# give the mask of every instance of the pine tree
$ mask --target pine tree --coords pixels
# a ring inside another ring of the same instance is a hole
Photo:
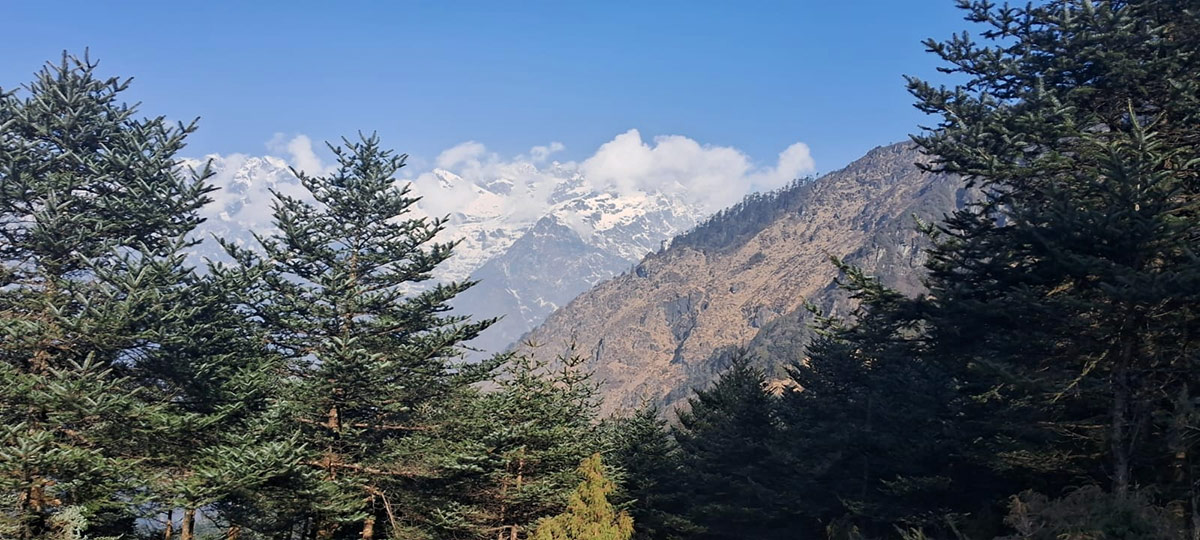
[[[303,510],[289,519],[304,522],[318,539],[357,536],[368,540],[380,532],[391,535],[422,516],[410,515],[405,501],[419,498],[410,487],[435,472],[424,456],[412,450],[413,434],[441,429],[432,420],[458,390],[484,379],[494,367],[493,361],[468,365],[459,361],[463,342],[473,338],[494,320],[471,322],[467,317],[446,315],[449,300],[473,283],[461,282],[424,286],[434,269],[451,255],[453,243],[434,243],[446,221],[408,216],[416,199],[393,178],[407,157],[381,148],[377,136],[331,148],[337,159],[336,171],[323,177],[294,172],[315,200],[315,205],[276,193],[275,215],[278,234],[260,238],[262,255],[227,244],[229,252],[255,281],[261,297],[245,302],[269,332],[271,349],[287,359],[290,419],[311,452],[305,462],[320,474]]]
[[[148,369],[171,339],[161,318],[182,316],[190,307],[163,303],[187,285],[188,272],[181,267],[181,251],[190,245],[186,235],[201,221],[196,211],[208,201],[207,171],[189,175],[178,170],[176,157],[195,124],[170,126],[161,118],[138,120],[136,109],[119,101],[129,81],[98,78],[94,62],[65,55],[61,62],[44,68],[23,92],[0,92],[0,293],[0,491],[4,507],[0,514],[6,536],[28,539],[50,534],[58,513],[72,513],[88,524],[88,534],[129,533],[139,504],[153,500],[154,493],[146,489],[160,474],[149,451],[155,439],[185,420],[168,404],[174,395]]]
[[[614,496],[614,501],[629,512],[637,525],[633,538],[637,540],[674,540],[686,538],[700,530],[687,519],[687,511],[692,494],[687,490],[680,451],[660,410],[652,405],[637,409],[631,416],[610,421],[606,429],[610,459],[621,472],[619,486]]]
[[[626,512],[618,513],[607,498],[615,489],[613,482],[604,476],[604,469],[601,456],[597,453],[584,460],[579,469],[580,474],[584,480],[571,495],[565,512],[554,517],[545,519],[539,522],[531,538],[535,540],[629,540],[633,536],[634,522]]]
[[[454,468],[461,472],[450,492],[455,503],[439,511],[446,534],[458,533],[508,540],[513,540],[530,533],[539,519],[563,512],[571,491],[578,483],[577,465],[600,446],[596,425],[597,388],[589,372],[580,369],[584,359],[569,352],[550,362],[524,354],[512,355],[496,379],[497,388],[481,396],[459,415],[457,432],[460,443]]]
[[[777,399],[766,391],[763,371],[751,366],[746,355],[742,353],[711,388],[697,392],[689,401],[689,410],[679,414],[679,428],[674,432],[682,453],[687,488],[691,493],[689,520],[704,530],[693,537],[703,539],[792,538],[790,506],[785,494],[791,479],[777,450],[781,428],[777,412]]]
[[[795,487],[811,536],[827,528],[873,535],[889,535],[897,526],[947,534],[965,520],[967,528],[994,509],[995,495],[1016,489],[979,462],[977,422],[993,420],[992,411],[957,393],[955,374],[923,359],[923,299],[910,299],[842,261],[832,261],[844,273],[837,282],[858,306],[847,320],[817,314],[815,334],[802,361],[794,361],[788,371],[798,391],[785,393],[781,407],[789,462],[800,471],[801,480]]]
[[[911,79],[910,88],[922,110],[942,117],[939,125],[915,140],[935,158],[934,170],[960,174],[986,192],[985,200],[952,216],[941,226],[931,255],[929,339],[932,359],[967,368],[965,392],[1004,403],[1013,422],[998,429],[996,440],[1008,439],[1006,465],[1030,470],[1050,464],[1074,474],[1076,483],[1099,483],[1120,496],[1139,484],[1154,483],[1163,465],[1192,454],[1194,448],[1180,448],[1168,459],[1168,419],[1179,405],[1173,396],[1193,395],[1200,368],[1195,351],[1200,321],[1194,309],[1200,299],[1200,263],[1193,250],[1200,233],[1196,164],[1200,110],[1197,5],[1186,1],[1091,2],[1062,0],[1024,8],[997,7],[986,2],[961,2],[971,20],[985,24],[985,46],[962,37],[927,45],[967,82],[950,89]],[[1176,494],[1195,501],[1195,488],[1175,484]]]
[[[830,327],[810,348],[809,362],[794,371],[802,387],[798,433],[832,433],[837,444],[818,453],[844,462],[847,447],[903,449],[886,470],[871,466],[861,485],[877,474],[888,489],[878,491],[876,508],[902,509],[910,503],[894,487],[920,487],[922,453],[909,454],[910,447],[948,453],[945,496],[919,499],[904,512],[950,513],[992,500],[995,508],[1021,488],[1060,493],[1066,486],[1102,485],[1118,500],[1135,497],[1135,486],[1160,483],[1164,493],[1151,504],[1176,506],[1179,516],[1197,516],[1192,443],[1179,436],[1188,421],[1198,373],[1196,300],[1200,290],[1200,266],[1193,247],[1200,232],[1196,201],[1198,41],[1196,6],[1188,2],[1097,2],[1062,0],[1017,9],[981,1],[960,1],[969,20],[985,25],[983,46],[964,35],[926,45],[966,81],[949,89],[910,79],[920,109],[940,117],[939,124],[914,140],[935,158],[930,170],[959,174],[984,197],[930,228],[928,294],[909,300],[861,283],[850,286],[864,303],[859,315],[845,327]],[[839,420],[820,422],[820,413],[848,413],[856,410],[872,412],[872,432],[838,430]],[[831,480],[854,482],[852,473],[833,470]],[[894,411],[918,411],[918,417],[900,418]],[[979,510],[972,519],[997,522]]]
[[[160,537],[171,540],[175,529],[182,540],[194,538],[197,511],[207,509],[209,518],[233,529],[271,529],[274,523],[239,513],[238,508],[252,495],[297,474],[302,443],[279,420],[280,358],[261,347],[262,332],[237,309],[237,297],[244,286],[239,275],[214,267],[207,274],[182,280],[187,285],[143,308],[159,322],[162,339],[156,355],[143,362],[143,371],[156,382],[156,387],[169,389],[170,412],[178,420],[153,448],[153,461],[163,473],[160,480],[149,486],[160,493],[160,511],[169,523]]]

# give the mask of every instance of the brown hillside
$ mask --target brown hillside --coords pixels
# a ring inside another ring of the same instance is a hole
[[[963,203],[965,189],[954,178],[920,172],[913,163],[924,159],[910,143],[877,148],[846,168],[792,188],[770,200],[753,201],[676,240],[668,250],[646,257],[633,271],[599,284],[554,313],[525,339],[538,345],[532,354],[555,355],[573,341],[602,381],[606,413],[627,409],[646,401],[672,406],[681,402],[694,387],[706,386],[727,363],[731,348],[748,347],[772,370],[801,355],[808,335],[806,300],[833,312],[844,312],[847,306],[832,285],[837,273],[827,257],[842,257],[880,276],[887,283],[909,293],[918,291],[921,236],[915,229],[914,215],[934,220]]]

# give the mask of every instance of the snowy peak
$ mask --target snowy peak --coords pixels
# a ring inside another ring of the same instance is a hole
[[[572,165],[553,162],[541,168],[525,163],[482,174],[475,170],[454,171],[439,167],[411,178],[412,194],[419,197],[415,214],[449,218],[439,241],[461,240],[454,254],[435,275],[440,281],[480,279],[477,286],[454,302],[457,309],[479,317],[505,316],[503,322],[487,332],[473,345],[489,351],[502,350],[576,295],[599,282],[622,273],[648,253],[659,250],[668,239],[694,226],[704,215],[704,209],[667,193],[635,190],[597,189]],[[255,157],[235,155],[188,160],[183,165],[199,170],[209,161],[215,174],[212,180],[220,189],[212,195],[214,202],[204,209],[203,237],[220,236],[242,245],[253,245],[253,233],[271,232],[273,191],[304,200],[312,200],[284,159],[270,156]],[[215,242],[207,241],[198,254],[217,259],[224,258]]]
[[[538,221],[547,217],[575,232],[583,242],[631,262],[660,247],[661,241],[695,224],[704,212],[701,208],[665,194],[636,191],[628,193],[593,189],[573,165],[553,162],[540,168],[528,163],[518,163],[491,175],[482,175],[475,171],[456,172],[440,167],[412,178],[413,194],[422,198],[417,204],[418,215],[449,217],[441,241],[461,240],[455,254],[438,275],[443,280],[462,280],[508,249]],[[311,199],[284,159],[272,156],[248,156],[237,154],[228,156],[212,155],[184,161],[182,165],[199,171],[209,162],[215,174],[211,181],[220,188],[212,196],[214,201],[202,211],[206,221],[200,232],[207,238],[212,233],[245,245],[252,243],[252,232],[271,231],[273,191],[305,200]],[[215,249],[206,249],[202,254],[215,255]]]

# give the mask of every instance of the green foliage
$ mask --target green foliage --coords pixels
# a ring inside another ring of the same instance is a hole
[[[17,494],[14,503],[0,510],[0,519],[17,530],[17,539],[49,535],[58,514],[68,508],[81,511],[91,533],[123,532],[130,526],[139,505],[158,497],[154,487],[163,474],[157,443],[194,419],[173,405],[179,381],[162,377],[158,367],[191,360],[174,356],[180,322],[188,319],[193,304],[176,302],[194,277],[183,264],[182,250],[192,244],[185,237],[200,221],[196,211],[209,201],[208,171],[190,174],[179,171],[175,157],[194,125],[170,126],[162,119],[137,120],[136,110],[119,101],[129,82],[96,77],[96,64],[64,55],[62,63],[46,66],[22,92],[0,92],[0,268],[0,419],[0,491]]]
[[[569,353],[549,362],[522,354],[510,356],[496,378],[496,388],[463,403],[464,407],[456,412],[447,432],[455,449],[445,469],[453,482],[441,489],[448,502],[433,511],[440,534],[449,537],[481,537],[498,534],[515,537],[531,531],[540,518],[561,513],[565,507],[569,494],[579,481],[578,464],[597,449],[600,443],[596,426],[597,386],[589,373],[581,369],[583,358]]]
[[[279,231],[254,250],[225,245],[237,264],[212,266],[199,275],[186,263],[199,208],[208,202],[210,170],[182,171],[176,156],[194,125],[169,126],[161,119],[141,120],[119,99],[128,82],[95,77],[95,64],[65,57],[20,93],[0,92],[0,398],[0,535],[24,540],[134,534],[194,537],[198,513],[216,520],[204,527],[228,527],[228,534],[279,538],[402,537],[475,537],[505,526],[515,533],[564,508],[580,461],[600,445],[595,430],[595,387],[574,355],[547,366],[523,357],[512,360],[494,392],[477,389],[507,357],[471,364],[461,361],[462,344],[493,322],[447,315],[449,300],[472,283],[427,284],[433,270],[450,255],[453,245],[433,242],[445,221],[407,217],[415,199],[393,179],[404,158],[382,149],[373,136],[334,150],[340,166],[327,177],[299,176],[317,203],[278,196],[275,211]]]
[[[1195,164],[1200,155],[1195,127],[1199,114],[1196,5],[1186,2],[1055,2],[1022,9],[998,8],[981,2],[965,4],[972,19],[984,23],[991,46],[979,46],[962,37],[929,47],[969,82],[948,90],[914,80],[909,84],[922,109],[942,117],[939,126],[915,140],[936,158],[933,169],[960,174],[985,189],[986,200],[957,213],[938,226],[929,264],[928,358],[956,372],[962,395],[993,402],[995,419],[984,439],[994,445],[992,467],[1006,468],[1032,488],[1047,470],[1070,476],[1070,482],[1108,485],[1119,495],[1137,484],[1162,482],[1157,470],[1167,464],[1168,426],[1160,421],[1175,409],[1170,396],[1192,394],[1200,367],[1196,357],[1200,265],[1193,248],[1200,226],[1195,202],[1199,196]],[[1191,493],[1195,489],[1172,481],[1171,490]]]
[[[1147,495],[1134,492],[1120,497],[1106,492],[1096,486],[1087,486],[1070,491],[1060,498],[1052,499],[1034,492],[1024,492],[1011,498],[1010,513],[1004,520],[1018,533],[998,540],[1083,540],[1099,538],[1117,540],[1171,540],[1185,537],[1185,533],[1164,508],[1155,507]]]
[[[584,460],[578,470],[584,480],[571,495],[565,513],[540,521],[531,537],[532,540],[628,540],[632,538],[634,527],[633,519],[625,512],[618,512],[608,500],[608,495],[614,491],[615,486],[611,480],[605,478],[601,455],[597,453]]]
[[[778,399],[767,392],[764,372],[751,366],[747,357],[741,355],[711,388],[697,392],[689,401],[689,409],[679,414],[679,426],[674,435],[683,454],[684,485],[690,494],[688,519],[704,530],[693,537],[707,539],[764,538],[790,538],[787,492],[793,480],[790,469],[778,448],[782,427],[777,413]]]
[[[454,244],[433,243],[445,220],[408,217],[416,198],[394,178],[406,158],[381,148],[375,136],[332,149],[339,165],[331,175],[316,177],[294,172],[315,200],[314,204],[276,193],[275,218],[279,233],[259,239],[263,254],[226,244],[252,289],[243,302],[250,314],[262,322],[272,352],[286,359],[286,420],[308,447],[305,463],[314,468],[313,483],[305,488],[306,507],[290,520],[309,519],[320,538],[350,535],[352,523],[368,537],[376,527],[391,531],[412,517],[400,514],[401,502],[417,498],[410,490],[413,482],[436,473],[431,458],[412,451],[413,433],[441,429],[436,415],[459,390],[487,378],[496,362],[467,365],[459,360],[461,345],[493,322],[446,315],[449,300],[472,284],[467,282],[419,287],[450,254]]]
[[[1179,507],[1183,516],[1195,516],[1194,441],[1180,435],[1194,417],[1193,398],[1200,369],[1196,356],[1200,265],[1193,248],[1200,232],[1197,210],[1198,79],[1196,5],[1186,2],[1094,2],[1061,0],[1020,8],[963,0],[968,19],[984,26],[982,46],[965,34],[944,42],[926,42],[961,83],[949,89],[910,79],[920,109],[938,117],[939,124],[914,139],[933,159],[930,171],[957,174],[983,191],[983,199],[926,228],[934,245],[928,252],[928,293],[909,300],[843,264],[844,286],[862,305],[849,321],[821,319],[805,360],[794,365],[792,377],[805,391],[789,396],[784,412],[796,461],[812,484],[799,506],[822,523],[869,535],[887,535],[890,524],[935,535],[995,536],[1002,524],[997,511],[1011,494],[1029,489],[1048,492],[1079,484],[1105,484],[1119,501],[1136,485],[1161,485],[1146,504]]]
[[[919,361],[920,305],[839,261],[834,261],[845,273],[839,282],[861,306],[849,322],[819,315],[806,360],[790,366],[791,381],[803,391],[785,393],[782,406],[788,451],[802,472],[804,496],[800,511],[809,519],[814,533],[825,524],[841,522],[840,528],[854,528],[864,534],[886,534],[898,523],[908,527],[941,527],[947,514],[986,509],[991,499],[978,500],[978,492],[995,489],[996,477],[970,460],[975,440],[973,403],[953,393],[954,376],[937,365]],[[970,483],[956,483],[956,479],[970,477]]]
[[[635,540],[663,539],[668,540],[687,538],[701,531],[686,517],[692,495],[686,491],[682,455],[660,410],[648,405],[636,411],[629,417],[612,420],[605,426],[607,445],[611,462],[621,470],[620,484],[614,498],[618,505],[628,511],[637,525],[633,536]]]

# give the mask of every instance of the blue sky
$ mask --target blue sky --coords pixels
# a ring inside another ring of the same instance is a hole
[[[967,27],[951,0],[829,2],[801,0],[786,2],[218,2],[6,2],[0,14],[7,21],[0,63],[0,88],[27,82],[43,62],[89,46],[103,73],[135,77],[129,97],[143,102],[142,112],[177,119],[201,118],[201,130],[192,138],[188,154],[267,153],[267,142],[279,133],[325,140],[362,130],[377,130],[386,144],[429,164],[444,150],[474,140],[501,155],[516,155],[555,141],[564,144],[558,159],[582,160],[619,134],[635,128],[648,140],[660,135],[683,135],[705,145],[734,147],[755,162],[770,165],[791,143],[806,142],[820,172],[838,168],[875,146],[904,139],[923,120],[904,89],[902,74],[935,77],[936,61],[919,42],[926,37],[944,38]]]

